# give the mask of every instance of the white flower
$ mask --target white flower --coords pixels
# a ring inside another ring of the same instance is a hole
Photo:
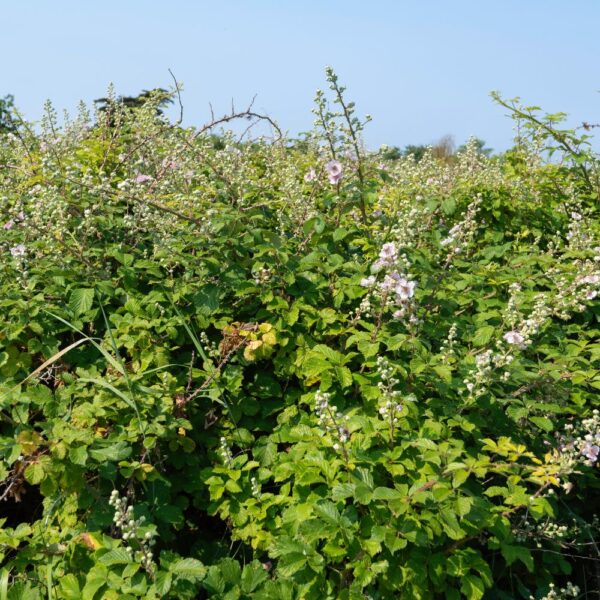
[[[590,462],[594,463],[597,461],[600,451],[600,447],[596,445],[587,442],[581,451],[581,454],[585,456]]]
[[[13,257],[23,256],[26,252],[26,247],[22,244],[18,244],[20,245],[15,246],[10,249],[10,252]]]
[[[361,279],[360,285],[363,287],[372,287],[375,283],[376,279],[375,276],[371,275],[371,276]]]
[[[587,292],[586,298],[587,300],[591,300],[595,298],[598,294],[599,293],[595,290],[594,290]]]
[[[318,177],[314,168],[311,168],[304,176],[304,181],[309,182],[313,181]]]
[[[515,345],[520,345],[524,343],[524,338],[522,334],[517,331],[510,331],[504,334],[503,338],[508,344]]]
[[[383,244],[379,256],[381,260],[389,263],[395,261],[397,258],[397,250],[395,244],[392,242]]]
[[[386,291],[386,292],[390,290],[395,286],[396,282],[395,278],[394,278],[390,275],[386,274],[384,278],[384,279],[379,286],[380,290],[382,291]]]
[[[384,266],[384,262],[383,261],[379,259],[380,260],[375,261],[371,267],[371,269],[370,269],[372,273],[377,273],[382,270]]]
[[[414,290],[416,286],[416,282],[408,280],[404,278],[400,278],[397,284],[395,289],[397,296],[400,300],[407,300],[414,296]]]

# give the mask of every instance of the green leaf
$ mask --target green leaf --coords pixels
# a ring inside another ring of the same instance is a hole
[[[60,597],[64,600],[80,600],[82,596],[81,591],[77,577],[74,575],[69,573],[60,577],[59,584],[59,588],[61,595]]]
[[[107,576],[108,572],[105,566],[100,564],[97,564],[88,572],[81,596],[81,600],[93,600],[96,593],[101,587],[107,583]]]
[[[94,297],[94,289],[88,288],[78,288],[80,289],[75,289],[71,292],[68,304],[70,308],[76,316],[78,316],[86,312],[92,308]]]
[[[45,479],[46,475],[45,468],[44,469],[45,461],[38,460],[38,461],[29,464],[26,468],[24,473],[26,479],[30,484],[35,485],[39,484]]]
[[[554,426],[551,420],[545,417],[533,416],[528,419],[543,430],[547,432],[551,432],[554,428]]]
[[[355,488],[354,484],[348,483],[342,483],[335,485],[332,489],[331,494],[331,498],[335,501],[344,500],[351,497],[355,494]]]
[[[267,572],[257,560],[244,567],[241,577],[241,589],[244,594],[249,594],[258,588],[258,586],[268,578]]]
[[[526,547],[506,544],[501,544],[501,552],[506,561],[509,566],[518,560],[525,565],[529,572],[533,572],[534,568],[534,562],[530,551]]]
[[[473,575],[469,574],[462,577],[461,582],[462,580],[461,590],[467,599],[468,600],[480,600],[483,596],[485,590],[483,582],[478,576]]]
[[[478,329],[472,341],[475,346],[483,346],[487,344],[491,339],[494,333],[495,329],[493,326],[485,326],[479,329]]]
[[[176,561],[169,566],[169,571],[175,575],[182,578],[194,581],[202,580],[206,574],[206,568],[199,560],[191,558],[184,558]]]
[[[449,366],[445,365],[434,365],[434,370],[439,377],[446,383],[452,383],[452,370]]]
[[[461,517],[467,515],[470,511],[473,504],[473,499],[469,497],[458,497],[455,502],[456,510],[457,514]]]
[[[132,448],[124,441],[120,441],[118,442],[113,442],[109,445],[105,447],[89,448],[89,455],[96,461],[100,463],[115,462],[128,459],[132,452]]]
[[[398,500],[404,497],[398,490],[390,488],[382,487],[377,487],[373,492],[372,496],[373,500]]]
[[[104,554],[99,558],[99,562],[105,565],[110,566],[118,564],[126,564],[132,561],[131,557],[125,548],[120,547],[110,550]]]
[[[173,576],[171,572],[160,571],[157,575],[155,581],[156,589],[158,593],[161,597],[167,596],[171,588]]]

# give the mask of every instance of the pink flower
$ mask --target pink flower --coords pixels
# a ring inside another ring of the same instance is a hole
[[[152,177],[147,175],[141,174],[140,174],[136,176],[135,181],[137,183],[143,183],[152,179]]]
[[[332,160],[326,164],[325,169],[328,175],[329,182],[332,184],[337,184],[341,180],[342,176],[342,166],[340,162],[336,160]]]
[[[318,177],[314,168],[311,168],[304,176],[304,180],[305,182],[309,182],[313,181]]]
[[[595,284],[600,282],[600,275],[594,274],[592,275],[588,275],[582,278],[580,282],[585,283]]]
[[[20,244],[16,246],[11,248],[10,251],[12,256],[15,257],[21,256],[25,254],[26,250],[26,247],[22,244]]]
[[[581,452],[591,463],[595,463],[597,461],[600,451],[600,446],[587,442]]]
[[[13,219],[10,220],[4,224],[3,228],[6,230],[9,230],[14,226],[15,222]]]
[[[392,264],[396,261],[398,257],[398,253],[395,245],[392,241],[383,245],[379,255],[380,260],[385,264]]]
[[[524,338],[522,334],[516,331],[510,331],[504,334],[503,338],[508,344],[515,345],[520,345],[524,343]]]
[[[390,290],[394,287],[396,283],[395,279],[391,276],[387,274],[386,274],[383,281],[381,283],[379,287],[382,291],[386,292]]]
[[[416,282],[408,280],[404,278],[400,278],[397,284],[395,289],[397,296],[398,300],[407,300],[413,297],[415,288],[416,286]]]
[[[178,162],[172,159],[166,158],[161,162],[161,166],[166,169],[175,169],[179,167],[179,166]]]

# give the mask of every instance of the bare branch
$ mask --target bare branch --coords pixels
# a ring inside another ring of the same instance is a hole
[[[175,125],[180,125],[183,120],[183,114],[184,110],[181,98],[180,91],[180,85],[175,76],[170,68],[168,70],[174,82],[177,95],[178,103],[180,109],[180,113],[179,118]]]

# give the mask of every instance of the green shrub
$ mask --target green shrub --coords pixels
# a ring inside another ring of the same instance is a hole
[[[0,204],[5,221],[1,236],[0,415],[2,526],[0,533],[0,598],[123,599],[131,598],[382,599],[568,597],[598,586],[597,456],[600,443],[598,295],[600,288],[600,229],[597,217],[598,164],[585,139],[558,128],[557,117],[499,99],[520,122],[522,137],[509,153],[488,159],[472,142],[449,163],[426,153],[417,163],[411,155],[390,160],[362,148],[362,126],[332,71],[326,72],[335,109],[322,91],[316,96],[316,129],[299,145],[279,136],[244,141],[228,131],[215,138],[212,125],[198,130],[169,124],[155,109],[165,96],[155,96],[133,111],[114,101],[92,121],[85,111],[60,128],[50,106],[39,133],[25,122],[0,137]]]

